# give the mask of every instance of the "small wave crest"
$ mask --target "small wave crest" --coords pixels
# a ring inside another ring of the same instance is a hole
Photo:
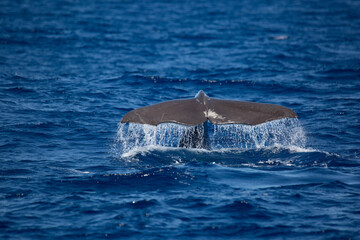
[[[216,151],[230,149],[255,149],[277,147],[287,148],[296,151],[308,151],[305,147],[306,143],[306,136],[303,127],[298,119],[282,119],[253,126],[238,124],[232,124],[218,125],[207,122],[208,126],[207,128],[210,147],[212,151]],[[196,127],[201,130],[203,126],[187,126],[171,123],[166,123],[153,126],[145,124],[127,123],[126,124],[120,123],[118,129],[115,141],[115,152],[122,157],[127,157],[142,150],[146,151],[150,148],[165,148],[163,149],[178,147],[180,142],[186,133],[193,132]]]

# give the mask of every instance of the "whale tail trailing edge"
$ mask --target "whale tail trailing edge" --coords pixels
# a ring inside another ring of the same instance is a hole
[[[122,118],[121,123],[136,123],[153,125],[157,125],[163,123],[175,123],[189,126],[193,126],[201,124],[207,121],[207,120],[214,124],[238,124],[255,125],[275,120],[286,118],[297,118],[297,114],[292,110],[283,106],[270,104],[217,99],[208,97],[203,91],[199,91],[195,98],[189,99],[174,100],[160,103],[136,109],[128,113]]]

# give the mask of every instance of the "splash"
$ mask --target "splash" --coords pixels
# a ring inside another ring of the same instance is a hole
[[[189,142],[188,134],[197,131],[202,131],[207,128],[210,147],[212,150],[227,149],[254,149],[272,147],[284,147],[289,148],[291,147],[304,148],[306,141],[305,133],[299,119],[282,119],[253,126],[238,124],[232,124],[218,125],[207,122],[207,126],[205,129],[203,125],[193,126],[186,126],[170,123],[166,123],[155,126],[144,124],[129,123],[123,124],[119,124],[115,143],[116,153],[124,154],[142,148],[148,148],[149,146],[160,147],[178,147],[185,138]]]

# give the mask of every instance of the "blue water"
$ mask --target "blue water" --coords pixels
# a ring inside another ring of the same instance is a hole
[[[360,239],[360,2],[353,0],[307,1],[266,0],[214,1],[125,1],[65,0],[51,1],[1,0],[0,8],[0,239],[283,239]],[[299,120],[283,128],[276,123],[264,125],[254,130],[242,126],[217,128],[213,136],[213,151],[171,148],[171,139],[154,142],[144,139],[136,142],[131,134],[121,135],[125,127],[118,123],[124,114],[136,108],[168,100],[193,97],[201,88],[211,97],[278,104],[291,108],[298,113]],[[278,137],[259,141],[269,135]],[[243,146],[239,140],[249,141]]]

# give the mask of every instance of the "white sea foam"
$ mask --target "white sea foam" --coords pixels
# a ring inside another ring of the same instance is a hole
[[[144,156],[147,154],[151,153],[152,151],[161,152],[166,152],[173,151],[177,148],[171,147],[162,146],[156,145],[147,145],[149,146],[135,147],[126,152],[121,153],[121,157],[127,159],[127,158],[131,158],[131,162],[133,159],[133,157],[139,155]],[[210,150],[202,149],[191,148],[189,149],[185,149],[181,148],[184,150],[193,152],[198,153],[203,153],[210,152]]]
[[[92,172],[86,171],[82,171],[74,169],[68,169],[71,171],[75,173],[82,174],[92,174]]]

